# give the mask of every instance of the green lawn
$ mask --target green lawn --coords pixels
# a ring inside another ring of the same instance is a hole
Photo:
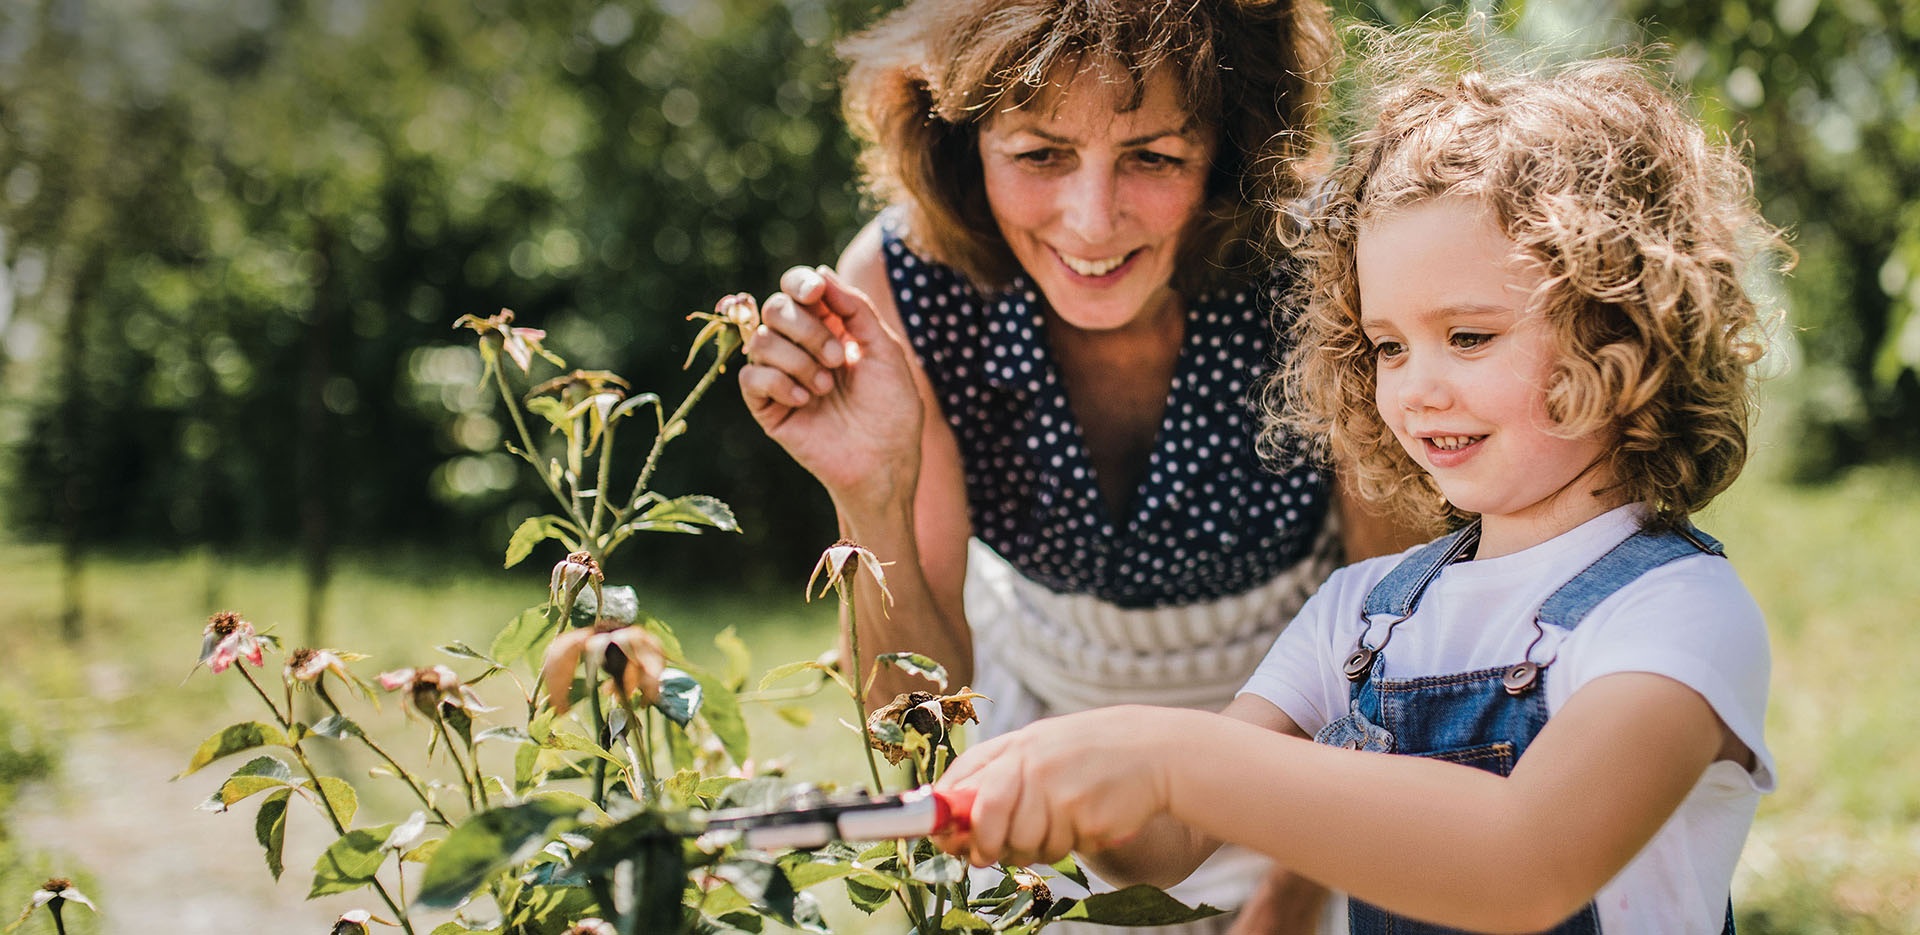
[[[1920,606],[1920,471],[1865,469],[1823,488],[1796,488],[1767,478],[1768,449],[1760,451],[1757,469],[1699,519],[1702,526],[1729,543],[1731,557],[1769,615],[1774,641],[1774,678],[1768,735],[1780,766],[1780,789],[1764,801],[1736,883],[1736,903],[1744,933],[1920,932],[1920,734],[1910,721],[1920,702],[1920,631],[1912,625]],[[7,804],[9,778],[32,773],[35,751],[54,751],[103,735],[180,766],[197,741],[229,721],[259,716],[257,700],[230,676],[187,675],[208,610],[231,607],[297,641],[302,587],[288,562],[217,560],[209,555],[96,557],[87,570],[85,637],[71,646],[54,636],[60,599],[54,552],[44,546],[0,546],[0,633],[6,660],[0,686],[0,808]],[[544,570],[448,569],[426,559],[364,560],[341,569],[330,599],[330,644],[371,654],[362,672],[438,660],[470,668],[431,649],[453,639],[481,645],[516,611],[542,600]],[[832,607],[799,599],[805,569],[795,569],[791,593],[767,596],[673,593],[640,585],[649,611],[675,626],[692,654],[717,661],[710,637],[733,625],[753,650],[756,671],[818,654],[831,643]],[[851,779],[859,775],[858,747],[842,725],[844,700],[821,697],[803,730],[758,707],[750,712],[756,758],[783,760],[802,778]],[[54,869],[77,876],[110,914],[117,893],[135,884],[62,863],[72,848],[52,834],[29,839],[0,840],[0,914],[24,902],[31,887]],[[151,817],[191,835],[224,817],[184,810]],[[267,880],[253,851],[235,856],[225,874]],[[289,843],[289,882],[312,857],[296,858]],[[391,703],[369,721],[402,717]]]

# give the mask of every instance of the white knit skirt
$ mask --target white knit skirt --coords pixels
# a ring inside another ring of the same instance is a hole
[[[1049,716],[1121,703],[1220,710],[1230,702],[1293,616],[1337,565],[1340,552],[1336,520],[1330,515],[1311,554],[1286,572],[1255,590],[1202,604],[1129,610],[1086,595],[1056,593],[1024,576],[978,538],[970,541],[964,594],[966,617],[973,632],[976,690],[992,700],[975,703],[982,721],[972,734],[981,740]],[[1189,905],[1204,903],[1226,910],[1239,906],[1271,868],[1268,859],[1240,848],[1224,847],[1169,893]],[[1154,929],[1156,935],[1207,935],[1226,931],[1231,914],[1188,925]],[[1046,930],[1057,935],[1081,931],[1113,932],[1105,926],[1061,925]],[[1057,896],[1085,895],[1064,878],[1048,881]],[[1095,892],[1114,888],[1090,877]]]

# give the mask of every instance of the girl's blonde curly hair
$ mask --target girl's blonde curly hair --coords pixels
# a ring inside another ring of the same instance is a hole
[[[1660,524],[1676,524],[1730,485],[1747,459],[1753,365],[1765,350],[1761,314],[1741,279],[1750,261],[1764,252],[1790,257],[1777,230],[1761,220],[1752,196],[1750,175],[1732,145],[1710,138],[1665,83],[1634,59],[1597,60],[1550,69],[1496,71],[1477,60],[1465,71],[1446,63],[1481,58],[1479,44],[1456,30],[1435,40],[1375,35],[1364,61],[1391,78],[1371,84],[1371,127],[1358,135],[1323,190],[1300,252],[1306,262],[1289,360],[1267,384],[1262,450],[1270,456],[1294,450],[1303,438],[1314,456],[1330,461],[1362,497],[1386,509],[1439,524],[1463,517],[1398,443],[1375,408],[1375,351],[1362,331],[1354,251],[1365,226],[1387,214],[1438,198],[1463,195],[1481,200],[1513,243],[1543,264],[1548,277],[1529,302],[1528,313],[1546,316],[1561,354],[1544,391],[1559,434],[1617,433],[1604,466],[1615,483],[1607,494],[1647,504]]]

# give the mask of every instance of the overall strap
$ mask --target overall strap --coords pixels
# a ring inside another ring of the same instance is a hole
[[[1655,532],[1642,531],[1628,537],[1557,590],[1544,602],[1537,615],[1540,622],[1571,630],[1596,606],[1622,587],[1649,571],[1675,560],[1697,554],[1709,554],[1724,557],[1724,549],[1719,541],[1688,524],[1677,528]]]
[[[1440,572],[1479,542],[1480,523],[1477,519],[1461,529],[1439,538],[1415,551],[1378,582],[1368,593],[1362,612],[1363,617],[1386,613],[1402,619],[1411,615],[1425,589]]]

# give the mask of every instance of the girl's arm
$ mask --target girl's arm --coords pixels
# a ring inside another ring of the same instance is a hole
[[[1119,884],[1146,883],[1165,888],[1184,880],[1223,843],[1164,813],[1149,820],[1137,835],[1107,849],[1082,849],[1081,858],[1101,877]],[[1270,731],[1305,739],[1305,733],[1280,709],[1258,695],[1238,695],[1219,715]],[[1020,838],[1018,830],[1008,829],[1012,838]]]
[[[796,268],[782,278],[782,292],[767,300],[762,327],[747,346],[753,364],[742,369],[740,386],[749,408],[765,431],[823,484],[836,506],[841,532],[885,562],[890,604],[864,574],[856,577],[855,600],[864,659],[849,669],[863,680],[875,654],[899,651],[921,652],[943,663],[955,685],[972,682],[971,635],[964,618],[961,597],[970,531],[959,450],[905,334],[888,286],[878,219],[848,244],[836,276]],[[870,701],[889,702],[898,692],[929,687],[925,681],[888,668],[875,681]],[[843,631],[842,659],[851,658]]]
[[[977,788],[971,839],[947,842],[976,862],[1056,858],[1069,849],[1096,849],[1126,839],[1162,812],[1191,827],[1195,834],[1259,849],[1304,876],[1402,914],[1468,930],[1534,930],[1551,927],[1579,908],[1643,848],[1717,758],[1747,762],[1749,755],[1699,694],[1666,676],[1630,672],[1603,676],[1581,688],[1541,731],[1509,777],[1430,759],[1335,749],[1232,718],[1174,709],[1109,708],[1048,720],[981,745],[959,759],[942,784]]]

